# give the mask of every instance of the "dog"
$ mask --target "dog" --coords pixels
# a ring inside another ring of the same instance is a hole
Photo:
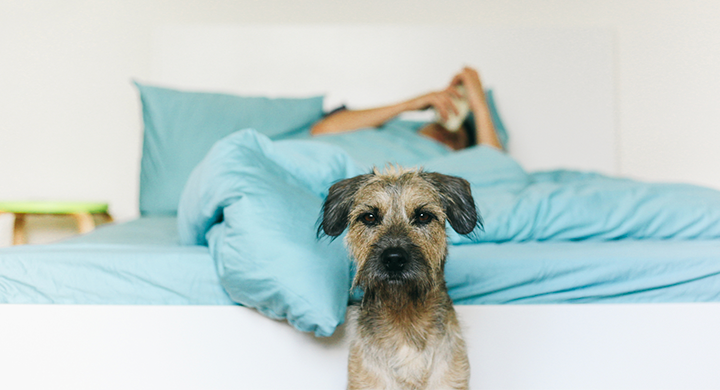
[[[358,268],[352,286],[363,288],[364,294],[360,304],[351,306],[348,312],[348,328],[350,336],[350,350],[348,370],[348,389],[468,389],[470,368],[465,345],[444,278],[444,267],[448,253],[445,227],[446,221],[460,234],[466,235],[482,224],[468,182],[462,178],[400,167],[387,167],[383,173],[376,169],[371,173],[343,180],[333,184],[323,205],[318,232],[335,238],[348,229],[345,243]]]

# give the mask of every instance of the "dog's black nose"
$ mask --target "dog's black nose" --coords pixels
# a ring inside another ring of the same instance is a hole
[[[403,270],[407,262],[408,258],[407,252],[401,248],[389,248],[384,250],[381,256],[382,261],[387,271],[392,272],[399,272]]]

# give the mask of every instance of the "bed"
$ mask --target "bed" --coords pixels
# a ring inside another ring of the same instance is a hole
[[[494,30],[465,28],[367,27],[184,26],[163,28],[157,33],[154,84],[139,83],[146,125],[140,195],[141,218],[52,245],[8,248],[0,251],[0,328],[5,336],[0,342],[2,379],[13,388],[344,388],[347,350],[343,324],[317,325],[317,319],[291,307],[262,306],[255,310],[236,304],[237,299],[250,299],[226,289],[216,256],[225,241],[207,232],[218,227],[217,209],[223,209],[223,222],[230,222],[234,211],[216,182],[253,164],[218,164],[230,170],[214,171],[211,156],[244,147],[254,160],[282,167],[276,178],[261,170],[254,183],[285,188],[303,172],[281,173],[300,165],[312,174],[332,165],[327,176],[311,182],[319,203],[325,183],[388,158],[407,165],[428,165],[438,170],[457,168],[457,156],[415,135],[416,117],[395,121],[382,130],[308,141],[307,125],[329,108],[343,102],[358,107],[385,103],[442,83],[462,61],[487,70],[496,108],[510,135],[510,158],[484,151],[481,158],[521,169],[533,183],[559,185],[570,182],[608,187],[644,185],[587,172],[617,173],[613,127],[612,34],[598,30]],[[690,193],[708,201],[700,222],[675,229],[677,237],[665,236],[661,229],[678,225],[671,214],[651,232],[622,224],[593,237],[565,236],[566,225],[534,237],[521,228],[501,232],[493,222],[513,213],[492,215],[501,203],[490,203],[480,243],[454,236],[445,276],[468,340],[473,388],[714,388],[720,386],[715,366],[720,356],[720,303],[720,241],[714,235],[720,221],[713,213],[714,191],[692,188]],[[333,302],[319,302],[336,315],[344,313],[351,267],[333,261],[333,274],[312,281],[335,292]],[[177,113],[202,112],[217,118],[216,107],[272,113],[252,116],[259,121],[239,129],[233,120],[208,123],[207,116],[198,123]],[[374,65],[375,59],[392,55],[401,69],[424,59],[428,65],[393,77]],[[299,164],[292,157],[301,144],[308,150],[297,158],[328,156],[321,165]],[[311,243],[341,251],[341,239],[330,244],[312,238]],[[296,69],[282,74],[277,52]],[[519,61],[532,58],[533,72],[522,71]],[[312,228],[320,209],[306,211]],[[333,56],[313,57],[329,48],[336,48]],[[194,94],[193,90],[243,94]],[[251,157],[231,154],[232,163]],[[570,106],[571,113],[557,112],[557,106]],[[429,62],[428,51],[444,60]],[[187,210],[175,216],[178,203]],[[260,201],[273,193],[257,193]],[[555,98],[538,101],[538,94]],[[365,83],[377,77],[371,89]],[[458,45],[443,45],[452,38]],[[423,77],[429,84],[415,85]]]

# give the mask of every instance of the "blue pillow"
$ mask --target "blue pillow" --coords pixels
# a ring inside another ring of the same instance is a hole
[[[493,147],[484,145],[477,145],[447,155],[426,161],[422,166],[427,170],[461,177],[467,180],[475,187],[490,187],[500,185],[519,185],[524,187],[530,183],[531,177],[516,160],[507,154]]]
[[[187,92],[144,85],[135,83],[140,93],[145,126],[140,181],[140,210],[143,215],[160,214],[175,214],[183,187],[191,171],[201,160],[216,141],[240,129],[252,128],[272,138],[310,126],[323,116],[323,97],[299,98],[286,98],[246,97],[215,93]]]
[[[301,331],[312,332],[319,336],[329,336],[344,319],[351,279],[349,273],[350,263],[342,240],[316,240],[316,222],[329,187],[336,181],[362,173],[349,156],[338,147],[312,141],[273,141],[249,128],[229,136],[218,142],[192,172],[183,192],[178,213],[178,226],[181,242],[186,245],[208,245],[222,285],[233,301],[251,307],[272,318],[284,319]]]

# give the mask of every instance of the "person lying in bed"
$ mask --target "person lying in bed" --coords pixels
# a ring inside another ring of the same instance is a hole
[[[453,131],[449,130],[440,123],[434,122],[426,124],[419,130],[420,134],[442,143],[454,150],[460,150],[477,144],[490,146],[503,150],[493,124],[481,81],[477,71],[466,66],[461,72],[454,76],[448,87],[440,91],[432,92],[392,105],[362,110],[349,110],[342,108],[331,113],[314,125],[311,130],[312,135],[317,135],[346,132],[369,127],[378,127],[404,112],[434,108],[443,121],[447,121],[451,114],[458,114],[460,110],[453,102],[453,98],[462,98],[462,90],[458,88],[463,87],[470,111],[474,116],[474,128],[468,128],[467,121],[462,125],[461,130]]]

